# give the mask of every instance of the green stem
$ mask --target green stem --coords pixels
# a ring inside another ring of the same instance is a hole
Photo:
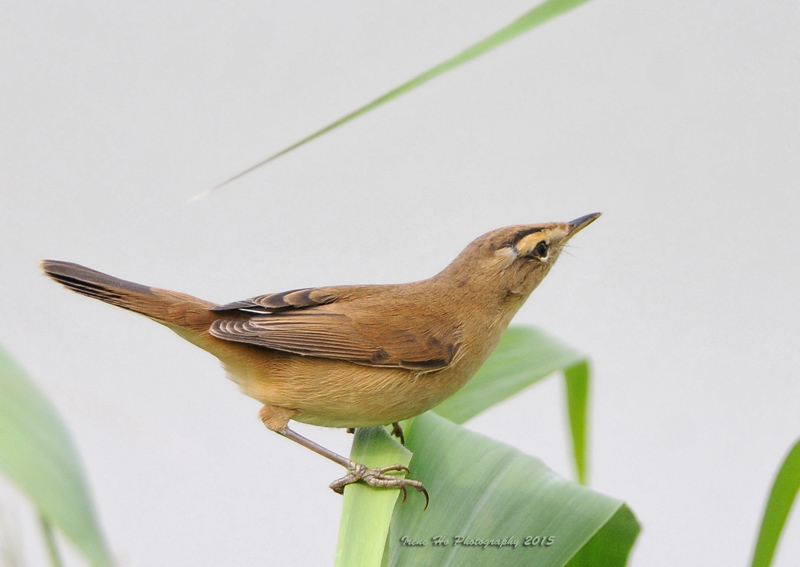
[[[39,516],[39,520],[42,533],[47,549],[50,562],[53,567],[63,567],[63,564],[59,555],[52,526],[40,513]]]

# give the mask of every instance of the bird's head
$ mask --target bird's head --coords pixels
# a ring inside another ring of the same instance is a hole
[[[484,294],[498,295],[500,299],[522,303],[546,276],[568,240],[599,217],[601,213],[593,213],[568,222],[509,226],[486,233],[470,243],[442,274],[447,274]]]

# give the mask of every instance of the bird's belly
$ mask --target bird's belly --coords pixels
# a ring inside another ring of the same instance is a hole
[[[363,427],[387,424],[412,417],[430,409],[457,391],[466,382],[453,367],[423,374],[405,369],[373,367],[338,361],[273,352],[262,364],[254,366],[251,361],[245,368],[225,361],[229,377],[238,384],[244,393],[264,404],[297,410],[292,419],[309,424],[331,427]]]

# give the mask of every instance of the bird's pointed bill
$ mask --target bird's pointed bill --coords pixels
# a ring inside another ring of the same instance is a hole
[[[574,220],[569,222],[570,228],[565,240],[570,238],[576,234],[581,230],[590,224],[599,217],[601,216],[601,213],[592,213],[578,218]]]

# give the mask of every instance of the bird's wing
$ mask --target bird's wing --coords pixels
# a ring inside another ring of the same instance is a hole
[[[350,296],[349,288],[312,288],[262,296],[214,308],[215,311],[236,311],[236,316],[227,317],[223,315],[210,326],[210,333],[220,339],[251,344],[300,355],[343,360],[370,366],[395,367],[426,371],[443,368],[450,364],[458,350],[461,334],[457,328],[444,326],[434,318],[427,316],[410,317],[405,310],[388,311],[383,303],[370,301],[368,305],[353,301],[341,307],[335,303],[344,296]]]
[[[282,311],[300,309],[322,305],[336,301],[347,290],[348,286],[330,287],[296,289],[283,292],[256,296],[248,299],[218,306],[212,307],[213,311],[245,310],[251,312],[272,313]]]

